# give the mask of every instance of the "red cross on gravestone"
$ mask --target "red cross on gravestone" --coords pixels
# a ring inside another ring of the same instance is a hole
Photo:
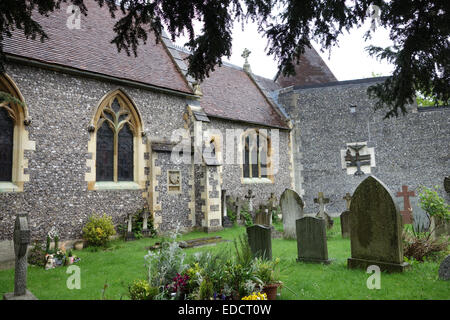
[[[408,186],[403,185],[402,188],[402,192],[397,192],[396,196],[399,197],[403,197],[404,199],[404,210],[400,211],[401,214],[403,219],[403,223],[406,224],[411,224],[412,222],[412,213],[411,215],[412,210],[410,202],[409,197],[415,197],[415,192],[413,191],[408,191]]]

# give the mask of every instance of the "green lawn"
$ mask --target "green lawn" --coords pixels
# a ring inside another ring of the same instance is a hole
[[[338,218],[337,223],[328,235],[328,247],[329,257],[335,259],[331,265],[304,264],[296,262],[297,254],[296,240],[273,239],[273,257],[280,257],[281,276],[285,286],[281,291],[281,299],[450,299],[450,283],[438,279],[439,262],[416,263],[409,271],[399,274],[381,274],[381,290],[369,290],[365,284],[370,275],[363,270],[347,270],[346,261],[350,254],[350,241],[340,237]],[[127,299],[127,287],[133,280],[146,277],[145,259],[146,247],[155,243],[159,239],[142,239],[133,242],[113,241],[110,249],[93,252],[87,249],[75,252],[82,260],[76,264],[81,268],[81,289],[69,290],[65,284],[70,274],[66,274],[67,266],[45,271],[47,270],[33,266],[28,267],[28,287],[38,299],[101,299],[104,285],[108,285],[105,295],[107,299]],[[245,227],[236,227],[212,234],[193,232],[182,236],[183,240],[216,235],[232,240],[245,232]],[[14,291],[14,269],[0,271],[0,297],[6,292]],[[185,250],[188,255],[201,251],[233,250],[233,243],[229,242],[211,246]]]

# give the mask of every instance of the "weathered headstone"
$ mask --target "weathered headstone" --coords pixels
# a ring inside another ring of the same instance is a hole
[[[403,262],[403,251],[402,236],[403,224],[399,209],[395,202],[392,194],[384,184],[373,176],[369,176],[359,185],[352,196],[350,220],[351,258],[348,259],[348,268],[360,268],[366,270],[369,265],[377,265],[381,271],[397,272],[401,272],[409,265]]]
[[[347,238],[350,237],[350,212],[349,210],[345,210],[347,211],[342,212],[340,216],[341,232],[341,234],[343,238]]]
[[[350,193],[346,193],[346,195],[342,198],[347,201],[346,202],[346,210],[340,214],[341,234],[344,239],[345,238],[350,237],[350,210],[349,212],[352,197],[351,197]]]
[[[27,260],[27,249],[31,239],[30,228],[29,230],[27,214],[18,214],[16,218],[14,230],[14,240],[15,262],[14,291],[13,293],[5,293],[3,298],[6,300],[38,300],[27,288],[27,269],[28,265]]]
[[[400,211],[401,216],[402,214],[403,223],[406,224],[411,224],[412,222],[412,217],[410,209],[411,209],[410,198],[410,197],[414,197],[416,196],[414,191],[412,191],[408,190],[408,186],[404,185],[402,186],[402,190],[401,192],[397,192],[396,195],[398,197],[403,197],[403,207],[404,209]]]
[[[151,233],[149,229],[148,228],[148,222],[149,212],[148,210],[144,210],[142,213],[143,222],[143,226],[142,235],[145,237],[147,237],[151,235]]]
[[[259,210],[258,211],[255,215],[254,222],[254,224],[264,225],[267,226],[271,226],[272,224],[272,213],[263,205],[261,205]]]
[[[132,227],[133,215],[131,212],[128,216],[127,225],[127,231],[125,239],[126,241],[130,241],[135,239],[134,232],[132,231]]]
[[[290,189],[286,189],[283,193],[280,198],[280,205],[282,213],[284,236],[286,238],[296,238],[296,220],[304,216],[303,209],[304,205],[303,201],[299,195],[295,191]]]
[[[438,273],[439,277],[439,279],[444,280],[450,280],[450,255],[447,255],[445,259],[441,262]]]
[[[326,213],[325,208],[325,204],[329,203],[329,198],[325,198],[323,192],[319,192],[318,194],[318,198],[314,198],[314,203],[318,203],[319,205],[319,211],[316,215],[316,217],[324,219],[326,222],[327,227],[328,229],[332,228],[333,224],[333,221],[330,216]]]
[[[268,260],[272,260],[272,253],[271,232],[271,228],[267,226],[258,225],[254,225],[247,228],[247,232],[249,244],[253,255],[256,257],[260,257]]]
[[[221,196],[222,206],[222,226],[225,228],[229,228],[233,226],[233,222],[231,220],[228,216],[227,211],[227,199],[226,190],[222,190]]]
[[[331,262],[328,257],[325,221],[326,220],[314,217],[304,217],[297,220],[296,221],[297,244],[298,252],[298,257],[297,261],[304,262],[325,263],[327,264]]]

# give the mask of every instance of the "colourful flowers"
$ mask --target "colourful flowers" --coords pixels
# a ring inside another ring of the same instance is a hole
[[[254,292],[251,295],[243,297],[242,300],[267,300],[267,296],[266,293]]]

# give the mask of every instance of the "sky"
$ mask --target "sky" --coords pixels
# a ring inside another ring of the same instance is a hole
[[[321,52],[321,48],[319,44],[313,42],[313,46],[339,81],[366,78],[372,77],[373,74],[385,76],[391,74],[393,70],[393,66],[384,61],[380,62],[374,57],[370,57],[364,48],[370,45],[374,45],[385,47],[393,44],[389,38],[389,34],[388,30],[377,27],[371,39],[364,41],[363,35],[370,27],[370,22],[368,21],[363,26],[358,29],[353,29],[348,32],[345,31],[338,39],[339,41],[338,46],[332,47],[331,52],[328,50]],[[233,30],[232,56],[228,59],[223,60],[239,66],[243,66],[244,60],[241,55],[245,47],[252,51],[248,59],[253,73],[271,79],[277,74],[277,63],[273,56],[267,56],[266,52],[267,40],[260,34],[258,34],[256,25],[249,22],[243,31],[240,23],[236,23]],[[186,42],[186,38],[180,38],[176,40],[176,44],[182,45]]]

